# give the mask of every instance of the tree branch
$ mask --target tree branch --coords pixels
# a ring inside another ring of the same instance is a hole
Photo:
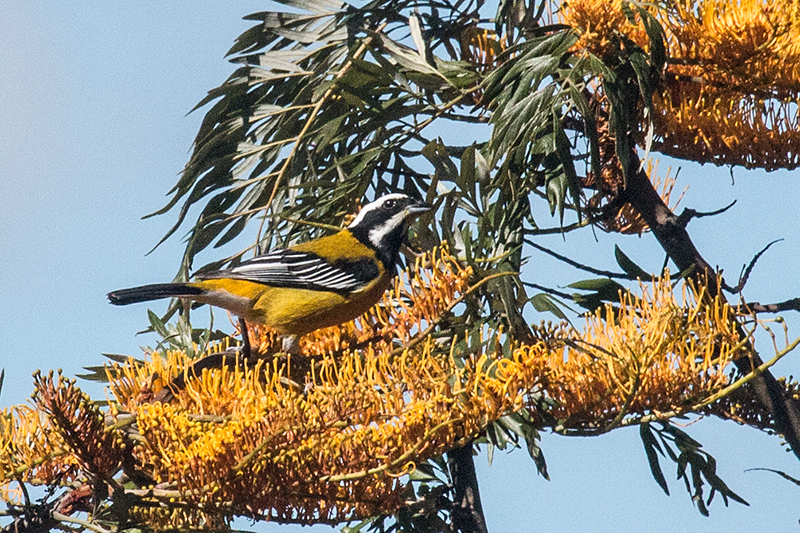
[[[454,490],[453,508],[451,513],[452,527],[453,532],[470,533],[488,533],[482,508],[478,484],[472,453],[473,447],[471,442],[462,447],[454,449],[447,453],[447,459]]]
[[[781,302],[772,304],[762,304],[758,302],[745,303],[746,308],[755,313],[777,313],[791,310],[800,311],[800,298],[795,298]]]
[[[723,283],[722,287],[726,290],[732,293],[738,293],[743,290],[756,263],[763,254],[774,244],[783,240],[784,239],[778,239],[771,242],[755,255],[749,264],[742,269],[742,273],[740,276],[739,281],[735,287],[729,287]]]
[[[713,216],[724,213],[736,204],[736,200],[735,200],[723,208],[709,212],[699,212],[693,209],[689,208],[684,209],[684,210],[678,218],[678,222],[681,227],[686,228],[689,222],[693,218],[701,218],[709,216]]]

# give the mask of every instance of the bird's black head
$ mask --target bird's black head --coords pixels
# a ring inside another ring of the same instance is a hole
[[[389,267],[393,266],[409,223],[415,217],[432,209],[429,204],[416,200],[404,194],[392,193],[381,197],[363,207],[355,219],[348,227],[355,237],[366,245],[375,249],[380,259]]]

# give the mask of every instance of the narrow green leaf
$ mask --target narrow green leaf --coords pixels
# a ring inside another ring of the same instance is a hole
[[[386,50],[396,62],[413,72],[430,75],[450,86],[449,80],[444,75],[422,58],[416,52],[405,46],[392,40],[384,34],[373,34],[384,46]]]
[[[89,373],[77,373],[76,377],[83,380],[95,382],[102,383],[108,382],[108,378],[106,372],[106,366],[88,366],[83,368]]]
[[[703,474],[711,487],[722,495],[727,505],[727,499],[729,498],[743,505],[749,506],[749,503],[729,488],[725,482],[716,474],[716,460],[708,454],[705,468],[703,470]],[[713,490],[707,502],[710,503]]]
[[[604,299],[597,293],[583,294],[575,293],[571,295],[574,302],[578,305],[590,311],[594,311],[604,304]]]
[[[324,14],[332,14],[342,10],[346,5],[336,0],[276,0],[278,3],[308,11],[313,13]]]
[[[409,474],[408,479],[412,481],[424,482],[435,481],[440,481],[432,472],[432,468],[427,464],[424,463],[419,465]]]
[[[435,167],[439,179],[455,182],[457,181],[459,174],[458,170],[453,162],[450,158],[445,145],[439,138],[431,141],[421,149],[421,154]]]
[[[657,483],[667,495],[670,495],[668,485],[660,465],[657,450],[660,450],[658,442],[653,434],[649,424],[640,424],[640,437],[644,446],[646,455],[653,477]]]
[[[487,161],[479,150],[474,149],[475,161],[475,169],[477,177],[478,182],[483,185],[487,184],[490,178],[490,174],[491,170],[489,165]]]
[[[148,309],[147,312],[149,323],[153,330],[163,338],[167,338],[171,335],[168,329],[165,324],[157,314],[152,311],[153,310]]]
[[[686,477],[686,468],[689,464],[689,452],[682,452],[679,456],[677,462],[677,473],[678,479]]]
[[[553,314],[557,317],[563,320],[567,320],[566,316],[552,297],[545,293],[538,293],[530,298],[531,303],[538,312],[549,312]]]
[[[425,41],[424,41],[419,18],[416,13],[411,13],[409,16],[409,28],[411,37],[417,49],[419,55],[424,61],[427,56],[427,49]]]
[[[634,279],[647,280],[653,277],[635,263],[615,244],[615,257],[618,264],[628,276]]]
[[[566,184],[578,213],[580,219],[580,181],[577,174],[572,156],[572,148],[563,126],[562,121],[558,115],[554,110],[553,115],[553,124],[555,147],[555,152],[561,162],[564,175],[566,179]],[[560,213],[561,223],[563,226],[563,208]]]
[[[617,299],[620,291],[624,291],[625,287],[619,283],[609,278],[594,278],[575,282],[568,285],[568,287],[580,290],[595,291],[602,297],[605,299]]]
[[[702,448],[702,444],[695,440],[682,430],[672,425],[668,425],[664,430],[674,436],[676,445],[681,450],[695,450]]]
[[[459,185],[463,191],[472,191],[476,182],[476,151],[474,147],[469,147],[463,151],[460,163]]]
[[[564,174],[560,173],[547,181],[546,186],[546,192],[551,214],[552,215],[558,212],[560,221],[563,225],[563,216],[565,208],[564,199],[565,201],[567,186],[567,181]]]

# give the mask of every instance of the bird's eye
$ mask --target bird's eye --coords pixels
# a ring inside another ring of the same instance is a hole
[[[397,201],[393,199],[388,199],[390,200],[386,200],[383,204],[383,207],[387,209],[392,209],[397,206]]]

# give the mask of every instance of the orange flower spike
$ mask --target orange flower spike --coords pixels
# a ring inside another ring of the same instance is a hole
[[[490,421],[521,408],[534,409],[530,392],[536,388],[558,402],[553,414],[575,428],[588,421],[598,427],[616,417],[638,374],[640,392],[628,408],[632,417],[652,408],[642,402],[652,394],[661,396],[655,405],[665,411],[687,399],[703,397],[726,383],[722,370],[728,355],[724,343],[714,380],[681,361],[696,357],[709,357],[707,347],[718,340],[704,340],[713,329],[713,319],[731,316],[716,307],[696,311],[696,323],[688,322],[689,311],[674,304],[662,311],[672,294],[668,282],[660,281],[641,299],[623,295],[618,319],[608,308],[589,319],[583,335],[562,325],[535,329],[542,340],[529,346],[516,346],[506,358],[479,350],[461,369],[456,363],[456,337],[447,352],[431,338],[392,357],[392,345],[381,340],[355,353],[346,352],[312,365],[308,388],[302,395],[279,382],[288,373],[285,362],[276,358],[255,369],[219,369],[187,380],[187,391],[179,393],[175,405],[142,404],[136,408],[141,433],[147,440],[135,449],[139,461],[152,465],[157,482],[169,482],[196,495],[197,502],[228,501],[249,511],[262,510],[279,519],[325,516],[336,521],[388,512],[400,504],[403,484],[391,478],[475,435]],[[416,262],[411,272],[402,274],[393,295],[411,301],[406,307],[387,297],[383,305],[362,319],[362,333],[383,320],[384,334],[397,326],[410,341],[412,330],[420,331],[420,321],[434,321],[469,284],[469,273],[442,252],[433,260]],[[121,370],[112,388],[130,391],[131,403],[155,369],[176,362],[164,379],[178,374],[187,362],[183,354],[156,355],[132,371]],[[352,338],[353,325],[320,333],[306,345],[317,350],[331,339]],[[189,413],[223,414],[225,418],[215,422],[195,422]],[[583,350],[566,349],[565,342],[580,343]],[[696,346],[687,341],[684,329],[698,339]],[[424,263],[434,266],[432,273],[418,272]],[[196,510],[185,519],[200,520],[201,514]],[[641,349],[660,345],[662,354]],[[332,475],[341,477],[334,483],[321,481]],[[630,355],[626,342],[642,354]]]

